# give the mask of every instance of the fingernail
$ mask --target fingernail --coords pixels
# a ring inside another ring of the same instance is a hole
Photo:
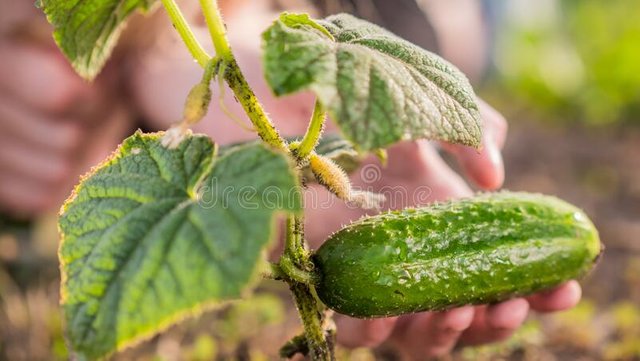
[[[505,173],[504,172],[504,165],[502,155],[496,144],[493,142],[489,142],[486,147],[486,150],[488,158],[494,170],[494,176],[489,185],[491,189],[500,188],[504,182]]]

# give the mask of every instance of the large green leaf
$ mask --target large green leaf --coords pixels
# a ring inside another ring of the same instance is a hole
[[[272,237],[274,212],[281,211],[297,212],[301,207],[297,180],[287,156],[258,144],[240,146],[219,157],[215,155],[215,147],[207,136],[190,136],[176,149],[166,149],[160,143],[160,134],[146,135],[138,132],[126,140],[113,156],[84,179],[64,206],[59,222],[62,238],[60,253],[62,277],[62,299],[70,342],[74,350],[81,356],[92,359],[104,356],[131,343],[149,336],[184,317],[226,300],[236,298],[250,289],[263,259],[261,254]]]
[[[54,27],[54,37],[58,45],[79,74],[88,79],[93,79],[100,71],[111,54],[126,20],[136,9],[146,10],[157,0],[38,0],[49,21]]]
[[[385,147],[400,140],[427,138],[479,147],[481,139],[480,117],[473,90],[465,76],[452,65],[438,56],[404,40],[377,26],[345,14],[336,15],[310,25],[311,20],[305,15],[284,13],[263,35],[264,62],[267,81],[277,96],[304,90],[313,90],[349,140],[362,151]],[[320,30],[318,26],[324,27],[330,34]]]

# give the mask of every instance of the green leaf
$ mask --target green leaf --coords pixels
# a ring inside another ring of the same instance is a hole
[[[112,157],[86,177],[63,207],[59,222],[62,238],[60,253],[62,280],[61,296],[70,344],[80,356],[92,359],[103,357],[130,344],[148,337],[185,317],[240,296],[250,290],[263,261],[262,254],[275,232],[273,216],[278,211],[298,212],[301,208],[298,182],[287,156],[259,144],[252,144],[235,148],[222,156],[215,156],[215,147],[207,136],[190,136],[175,149],[164,148],[160,143],[161,134],[143,134],[138,132],[126,140]]]
[[[98,74],[111,54],[127,18],[137,9],[147,11],[157,0],[40,0],[39,4],[45,12],[49,21],[54,27],[54,37],[57,44],[76,70],[82,77],[91,80]]]
[[[481,123],[473,89],[464,75],[452,65],[438,56],[404,40],[377,26],[345,14],[336,15],[310,25],[310,19],[297,14],[284,13],[263,35],[265,76],[275,94],[282,95],[304,90],[313,91],[349,140],[358,148],[367,151],[387,146],[401,140],[428,138],[479,147],[481,140]],[[318,30],[316,26],[322,26],[332,34],[333,40]]]

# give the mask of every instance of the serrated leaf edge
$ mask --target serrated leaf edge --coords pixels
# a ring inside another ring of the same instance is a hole
[[[113,351],[99,357],[98,359],[107,359],[114,354],[135,346],[149,339],[175,325],[185,320],[195,318],[206,312],[221,308],[236,300],[224,300],[220,301],[210,300],[201,303],[195,306],[175,313],[158,323],[156,328],[143,333],[129,340],[117,342]],[[268,240],[261,252],[262,254],[255,265],[249,280],[237,299],[247,298],[252,294],[255,287],[259,282],[261,270],[265,269],[267,250],[275,243],[277,231],[277,219],[279,215],[291,212],[285,210],[274,210],[271,217]],[[120,157],[124,143],[123,141],[103,162],[97,165],[80,177],[80,181],[74,188],[71,194],[65,201],[60,209],[59,216],[63,215],[70,203],[74,200],[84,184],[84,180],[90,177],[95,173],[109,165]],[[66,297],[66,275],[64,271],[66,264],[59,256],[59,269],[61,276],[61,288],[59,303],[63,304]],[[213,160],[206,171],[203,171],[194,188],[195,190],[203,178],[207,176],[219,159],[228,156],[252,143],[238,147],[218,158]],[[299,187],[299,178],[295,172],[291,158],[286,156],[289,167],[289,172]],[[145,133],[138,129],[133,135],[140,136],[147,136],[151,135],[161,137],[165,132]],[[58,231],[60,238],[58,249],[58,255],[65,240],[65,235],[58,223]],[[218,148],[215,142],[213,157],[216,157]],[[65,332],[65,338],[70,346],[71,343]],[[292,212],[296,214],[302,211],[301,203],[298,212]],[[193,136],[207,136],[203,134],[194,134]],[[272,151],[277,152],[274,148],[267,148]],[[84,357],[82,353],[75,354]]]

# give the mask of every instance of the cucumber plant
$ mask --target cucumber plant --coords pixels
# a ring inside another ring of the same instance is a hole
[[[353,169],[359,153],[383,154],[386,147],[401,140],[436,139],[478,148],[481,140],[481,124],[473,90],[464,75],[443,59],[404,40],[379,27],[343,13],[317,21],[304,14],[282,13],[263,34],[264,68],[269,87],[279,96],[310,89],[317,97],[307,132],[298,139],[283,139],[248,84],[234,57],[216,0],[199,0],[216,53],[213,57],[201,47],[174,0],[160,1],[196,62],[203,68],[202,80],[192,88],[186,100],[183,119],[165,132],[146,134],[139,131],[127,138],[109,158],[84,177],[60,210],[61,299],[69,344],[79,359],[101,359],[153,335],[172,324],[250,292],[261,275],[288,282],[305,330],[281,349],[283,357],[305,352],[314,360],[332,360],[334,334],[327,307],[358,317],[375,317],[446,308],[462,304],[497,301],[551,286],[586,273],[601,250],[597,233],[583,212],[550,197],[511,193],[485,196],[364,219],[336,233],[314,254],[304,240],[301,188],[315,178],[341,199],[367,207],[377,207],[381,196],[352,189],[344,168]],[[149,10],[154,0],[40,0],[39,4],[54,27],[54,39],[79,74],[92,80],[105,64],[128,17],[136,10]],[[244,109],[261,141],[218,148],[210,137],[191,133],[189,127],[205,116],[212,96],[210,86],[213,79],[226,82]],[[286,215],[286,244],[278,262],[267,263],[264,250],[273,242],[276,214]],[[320,139],[327,115],[337,124],[345,139]]]

